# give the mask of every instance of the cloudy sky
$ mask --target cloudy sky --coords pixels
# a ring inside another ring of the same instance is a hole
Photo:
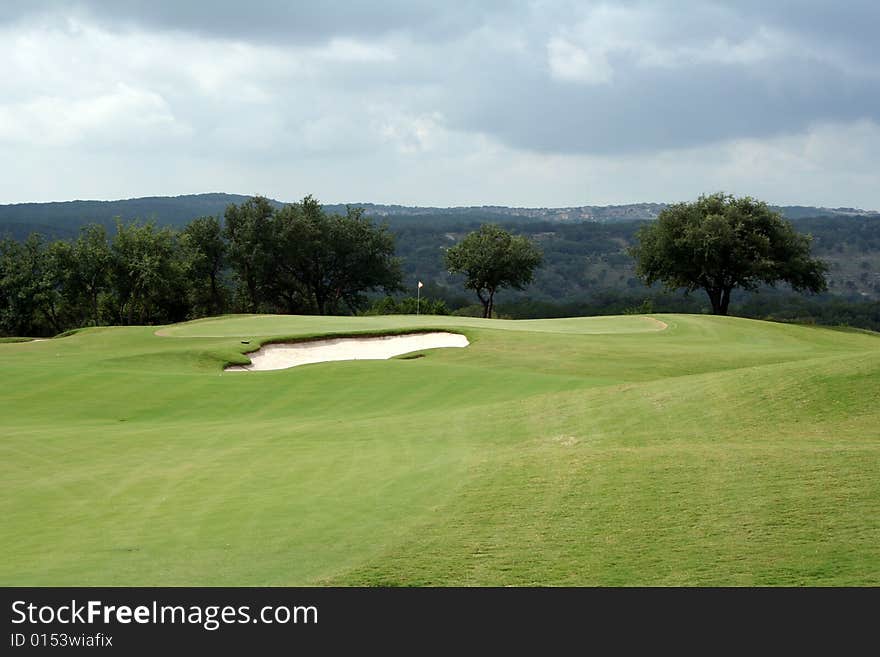
[[[487,204],[553,206],[685,200],[716,190],[756,196],[773,203],[880,208],[880,4],[875,0],[832,2],[781,0],[603,2],[536,0],[532,2],[381,0],[271,0],[191,2],[176,0],[1,0],[0,23],[0,203],[88,198],[101,199],[223,191],[295,200],[311,192],[324,202],[371,202],[446,206]]]

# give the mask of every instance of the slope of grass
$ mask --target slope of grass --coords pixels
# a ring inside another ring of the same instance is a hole
[[[347,318],[244,316],[203,320],[164,328],[157,336],[152,327],[88,329],[57,341],[0,345],[4,384],[0,405],[0,466],[4,539],[0,545],[0,585],[602,584],[880,584],[880,341],[879,336],[728,318],[672,315],[507,322],[447,317]],[[273,372],[223,373],[222,366],[270,339],[326,333],[356,333],[436,327],[466,333],[473,344],[464,349],[428,350],[422,359],[326,363]]]
[[[177,337],[243,337],[249,335],[271,335],[286,334],[292,331],[299,333],[322,332],[363,332],[380,330],[423,327],[440,328],[492,327],[497,330],[511,330],[515,331],[587,334],[608,334],[654,332],[664,329],[663,323],[650,317],[638,316],[610,316],[537,320],[494,320],[488,324],[482,319],[463,317],[420,315],[399,315],[356,317],[296,316],[274,315],[240,315],[196,320],[159,330],[159,335]]]

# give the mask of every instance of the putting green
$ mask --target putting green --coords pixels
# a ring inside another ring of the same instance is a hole
[[[628,584],[880,584],[880,340],[876,335],[719,317],[659,315],[503,322],[453,317],[338,317],[233,316],[162,327],[94,328],[46,342],[0,343],[4,387],[0,403],[0,475],[3,483],[0,585]],[[324,335],[429,329],[464,332],[469,348],[428,350],[423,358],[323,363],[270,372],[223,373],[223,364],[248,362],[243,354],[267,340]]]

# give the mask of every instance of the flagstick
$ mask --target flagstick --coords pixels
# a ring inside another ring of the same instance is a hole
[[[420,292],[421,286],[420,282],[417,286],[417,317],[420,313]]]

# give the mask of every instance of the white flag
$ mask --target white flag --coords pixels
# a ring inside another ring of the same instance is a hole
[[[423,283],[420,281],[418,281],[418,287],[419,289],[423,287]]]

